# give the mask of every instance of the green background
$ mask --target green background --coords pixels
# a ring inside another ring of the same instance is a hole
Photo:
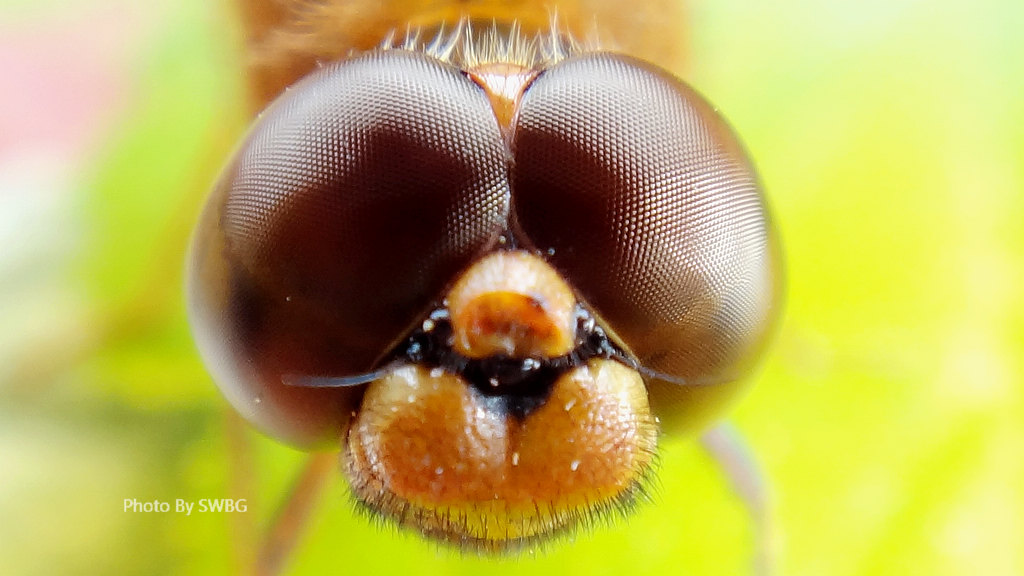
[[[691,82],[728,116],[757,162],[784,242],[788,283],[784,320],[749,393],[731,416],[748,439],[772,484],[779,573],[795,575],[1024,574],[1024,231],[1024,3],[1008,0],[926,2],[910,0],[756,2],[693,0]],[[32,217],[0,220],[0,574],[218,574],[233,571],[233,549],[264,524],[304,456],[234,424],[192,347],[184,315],[181,279],[187,238],[202,198],[243,125],[235,37],[212,2],[155,2],[141,32],[126,22],[124,55],[131,79],[100,140],[73,170],[59,201],[41,202],[32,194],[0,189],[5,206],[30,205]],[[750,528],[721,474],[693,439],[665,438],[657,499],[631,516],[540,552],[507,559],[463,557],[354,515],[340,477],[334,477],[291,568],[295,574],[742,574],[748,567]],[[252,486],[245,514],[135,514],[123,512],[123,500],[225,498],[236,493],[232,483]],[[0,3],[0,30],[43,30],[75,10],[103,10],[123,2]],[[229,443],[239,429],[250,458]]]

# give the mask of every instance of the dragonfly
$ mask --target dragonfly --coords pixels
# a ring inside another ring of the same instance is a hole
[[[458,549],[498,555],[514,553],[632,509],[648,498],[661,435],[695,434],[724,465],[759,527],[767,526],[761,477],[738,437],[725,427],[707,428],[745,387],[745,377],[762,353],[777,319],[780,288],[779,247],[756,173],[737,135],[711,104],[673,73],[685,60],[679,2],[652,2],[628,17],[614,3],[507,1],[358,1],[239,3],[247,38],[249,96],[255,120],[211,192],[195,230],[187,271],[189,315],[198,349],[215,381],[235,410],[262,432],[296,447],[334,452],[313,454],[267,536],[258,567],[261,573],[279,573],[330,468],[340,467],[358,506],[370,515]]]

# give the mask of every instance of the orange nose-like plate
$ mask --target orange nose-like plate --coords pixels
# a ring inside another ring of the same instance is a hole
[[[574,345],[575,329],[575,296],[556,271],[538,257],[523,251],[500,251],[483,258],[465,272],[451,290],[448,299],[453,327],[455,350],[471,359],[497,355],[516,357],[554,357],[568,353]]]
[[[612,360],[595,359],[558,377],[545,403],[522,419],[495,408],[494,399],[465,383],[458,375],[409,365],[370,385],[349,435],[344,461],[357,497],[370,507],[404,525],[410,525],[427,534],[475,548],[501,550],[530,542],[569,526],[615,504],[626,504],[635,496],[655,452],[657,430],[649,411],[642,381],[636,372]]]

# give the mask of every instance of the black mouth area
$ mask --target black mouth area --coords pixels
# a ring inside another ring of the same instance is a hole
[[[557,378],[595,358],[613,358],[635,368],[636,363],[624,352],[614,345],[589,312],[583,306],[577,306],[577,335],[574,349],[566,355],[555,357],[538,357],[516,358],[505,356],[493,356],[482,358],[467,358],[454,351],[452,329],[447,309],[438,307],[403,343],[390,358],[390,362],[418,364],[432,368],[439,368],[458,375],[471,385],[495,411],[523,418],[546,402]]]

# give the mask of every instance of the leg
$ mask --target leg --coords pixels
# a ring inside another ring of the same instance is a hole
[[[255,467],[251,439],[252,432],[245,421],[231,407],[223,406],[225,435],[227,448],[229,494],[236,499],[245,499],[252,509],[259,507],[254,497],[254,473]],[[254,552],[256,548],[256,527],[249,514],[229,514],[229,540],[231,545],[233,565],[232,574],[250,574],[254,563]]]
[[[769,505],[769,486],[755,457],[739,432],[730,423],[722,422],[705,432],[701,439],[702,445],[715,460],[728,479],[734,492],[741,500],[746,508],[753,526],[753,574],[760,576],[768,576],[774,572],[774,540]]]
[[[296,546],[331,472],[337,465],[337,454],[333,452],[321,452],[310,455],[286,498],[282,503],[265,536],[254,572],[259,576],[275,576],[281,573],[292,551]]]

